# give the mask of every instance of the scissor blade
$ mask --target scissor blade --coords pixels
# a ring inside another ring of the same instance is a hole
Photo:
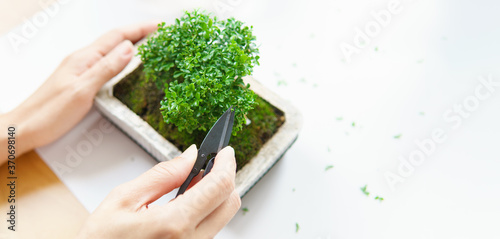
[[[235,113],[236,112],[232,111],[229,113],[231,114],[229,120],[227,128],[228,129],[225,133],[224,135],[224,139],[221,139],[221,143],[223,140],[222,147],[218,148],[218,152],[219,151],[223,148],[227,146],[231,137],[234,120]],[[230,111],[232,108],[231,106]]]
[[[194,177],[199,173],[201,169],[205,164],[208,156],[213,153],[218,153],[220,150],[228,145],[231,134],[234,121],[234,112],[232,112],[232,107],[230,107],[217,121],[212,127],[200,146],[200,148],[198,151],[198,155],[192,170],[188,177],[181,186],[178,191],[177,196],[184,193]],[[203,176],[207,174],[211,169],[213,165],[213,158],[211,158],[206,168]]]
[[[220,150],[228,145],[231,134],[234,121],[234,112],[232,112],[232,107],[230,107],[217,121],[212,127],[200,146],[200,151],[207,155],[213,153],[218,153]]]

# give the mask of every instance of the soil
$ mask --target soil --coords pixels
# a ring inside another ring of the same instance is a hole
[[[156,87],[155,83],[146,81],[143,72],[142,64],[135,70],[114,86],[113,93],[116,97],[149,124],[164,137],[171,142],[182,151],[183,151],[192,144],[196,144],[198,148],[208,132],[198,130],[189,135],[186,131],[179,132],[175,126],[164,122],[160,109],[160,102],[164,97],[164,92]],[[238,132],[236,136],[232,135],[229,143],[235,150],[238,170],[242,168],[245,164],[257,154],[259,150],[272,136],[284,122],[283,112],[273,106],[262,98],[257,96],[258,105],[247,114],[247,118],[251,120],[251,124],[244,126],[242,130]]]

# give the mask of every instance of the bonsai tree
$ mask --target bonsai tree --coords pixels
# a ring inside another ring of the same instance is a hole
[[[146,79],[155,83],[156,87],[165,92],[165,97],[161,102],[161,112],[166,123],[172,123],[181,131],[186,130],[189,134],[195,130],[207,131],[224,111],[232,105],[235,112],[235,120],[233,128],[233,135],[240,130],[246,121],[245,116],[249,110],[253,109],[256,103],[256,96],[243,81],[242,77],[251,74],[254,66],[259,64],[258,50],[254,42],[255,38],[252,34],[252,27],[244,26],[243,23],[232,18],[220,21],[216,18],[198,11],[187,12],[172,25],[168,26],[163,23],[159,24],[157,33],[138,49],[143,62]]]

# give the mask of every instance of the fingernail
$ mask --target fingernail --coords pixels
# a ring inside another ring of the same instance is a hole
[[[235,157],[235,153],[233,148],[230,146],[226,146],[221,152],[221,153],[228,154],[229,154],[233,157]]]
[[[118,52],[125,57],[127,57],[131,55],[132,53],[133,44],[128,40],[126,40],[122,42],[119,47]]]
[[[197,156],[197,148],[195,144],[192,144],[189,148],[184,151],[181,155],[182,158],[189,159],[196,158]]]

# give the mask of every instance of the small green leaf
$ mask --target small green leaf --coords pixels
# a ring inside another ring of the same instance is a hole
[[[328,165],[325,167],[325,171],[327,171],[335,167],[332,165]]]
[[[295,226],[296,227],[295,232],[298,233],[300,228],[298,223],[296,223]]]
[[[394,136],[393,135],[394,139],[400,139],[402,135],[403,134],[399,134]]]
[[[361,191],[367,196],[369,196],[370,193],[367,191],[367,185],[365,185],[365,186],[361,188]]]
[[[247,207],[243,207],[245,208],[242,208],[243,214],[244,215],[249,211]]]
[[[181,71],[177,71],[179,72],[174,73],[173,77],[176,78],[180,77],[182,74],[185,74]]]

